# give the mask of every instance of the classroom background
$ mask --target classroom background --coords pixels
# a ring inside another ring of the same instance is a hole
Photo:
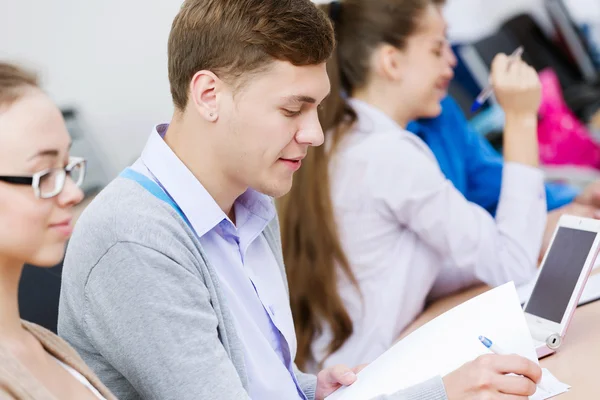
[[[153,121],[169,119],[173,111],[166,72],[167,59],[166,44],[171,22],[180,5],[181,0],[106,0],[101,2],[21,0],[0,0],[0,58],[23,64],[40,71],[43,87],[61,107],[73,139],[73,153],[89,159],[89,175],[84,188],[90,198],[136,158],[147,138]],[[491,100],[479,113],[470,113],[469,106],[486,83],[490,62],[497,52],[511,52],[520,45],[525,47],[525,59],[544,74],[544,84],[555,88],[564,101],[566,117],[559,121],[549,121],[540,132],[540,152],[548,179],[565,181],[582,186],[600,177],[600,3],[596,0],[449,0],[445,12],[449,25],[448,35],[459,62],[450,91],[468,116],[473,127],[501,151],[502,111]],[[22,317],[55,331],[61,269],[59,265],[51,270],[26,269],[22,280],[21,297]]]

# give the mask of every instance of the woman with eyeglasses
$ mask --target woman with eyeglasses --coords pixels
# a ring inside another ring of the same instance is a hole
[[[63,258],[65,245],[72,232],[72,208],[84,198],[80,187],[85,175],[85,160],[69,156],[70,138],[60,111],[40,89],[34,76],[10,64],[0,63],[0,399],[115,399],[71,347],[50,331],[20,319],[17,292],[23,267],[25,263],[43,267],[55,266]]]

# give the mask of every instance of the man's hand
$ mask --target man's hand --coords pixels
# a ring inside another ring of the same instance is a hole
[[[587,186],[584,190],[574,201],[575,202],[581,204],[590,206],[600,208],[600,180],[592,183]]]
[[[338,365],[322,370],[317,376],[317,384],[315,398],[317,400],[322,400],[338,389],[343,386],[348,386],[354,383],[357,379],[356,374],[362,370],[366,365],[358,366],[354,368],[349,368],[342,365]]]
[[[500,355],[491,354],[482,356],[447,375],[443,379],[447,394],[449,400],[474,400],[481,399],[500,400],[519,399],[525,400],[536,392],[536,384],[541,380],[542,372],[539,366],[528,359],[515,355]],[[507,374],[517,374],[516,376]]]

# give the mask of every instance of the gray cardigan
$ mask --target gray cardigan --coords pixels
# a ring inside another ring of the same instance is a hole
[[[199,399],[248,399],[246,373],[242,348],[216,274],[194,234],[175,209],[157,193],[128,178],[119,177],[97,196],[79,219],[64,262],[58,326],[59,334],[77,350],[83,359],[118,398],[123,400],[144,399],[194,400]],[[383,397],[390,400],[444,400],[446,396],[442,380],[438,377],[401,393]],[[263,232],[278,260],[285,280],[278,221],[274,220]],[[298,382],[309,400],[315,397],[316,377],[296,371]]]

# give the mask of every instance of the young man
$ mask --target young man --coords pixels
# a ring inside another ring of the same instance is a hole
[[[186,0],[173,23],[169,41],[169,77],[176,110],[171,123],[156,126],[139,160],[99,194],[80,218],[65,258],[58,333],[70,342],[119,399],[322,399],[342,385],[354,383],[356,371],[340,365],[323,371],[316,377],[299,372],[294,364],[296,342],[283,265],[278,223],[272,199],[289,191],[293,176],[310,146],[322,145],[323,137],[316,109],[330,90],[325,64],[334,47],[334,35],[329,20],[308,0]],[[387,398],[433,400],[459,397],[468,392],[489,393],[508,371],[528,376],[521,389],[532,394],[542,373],[536,365],[517,356],[492,356],[474,360],[443,379],[439,377]]]

